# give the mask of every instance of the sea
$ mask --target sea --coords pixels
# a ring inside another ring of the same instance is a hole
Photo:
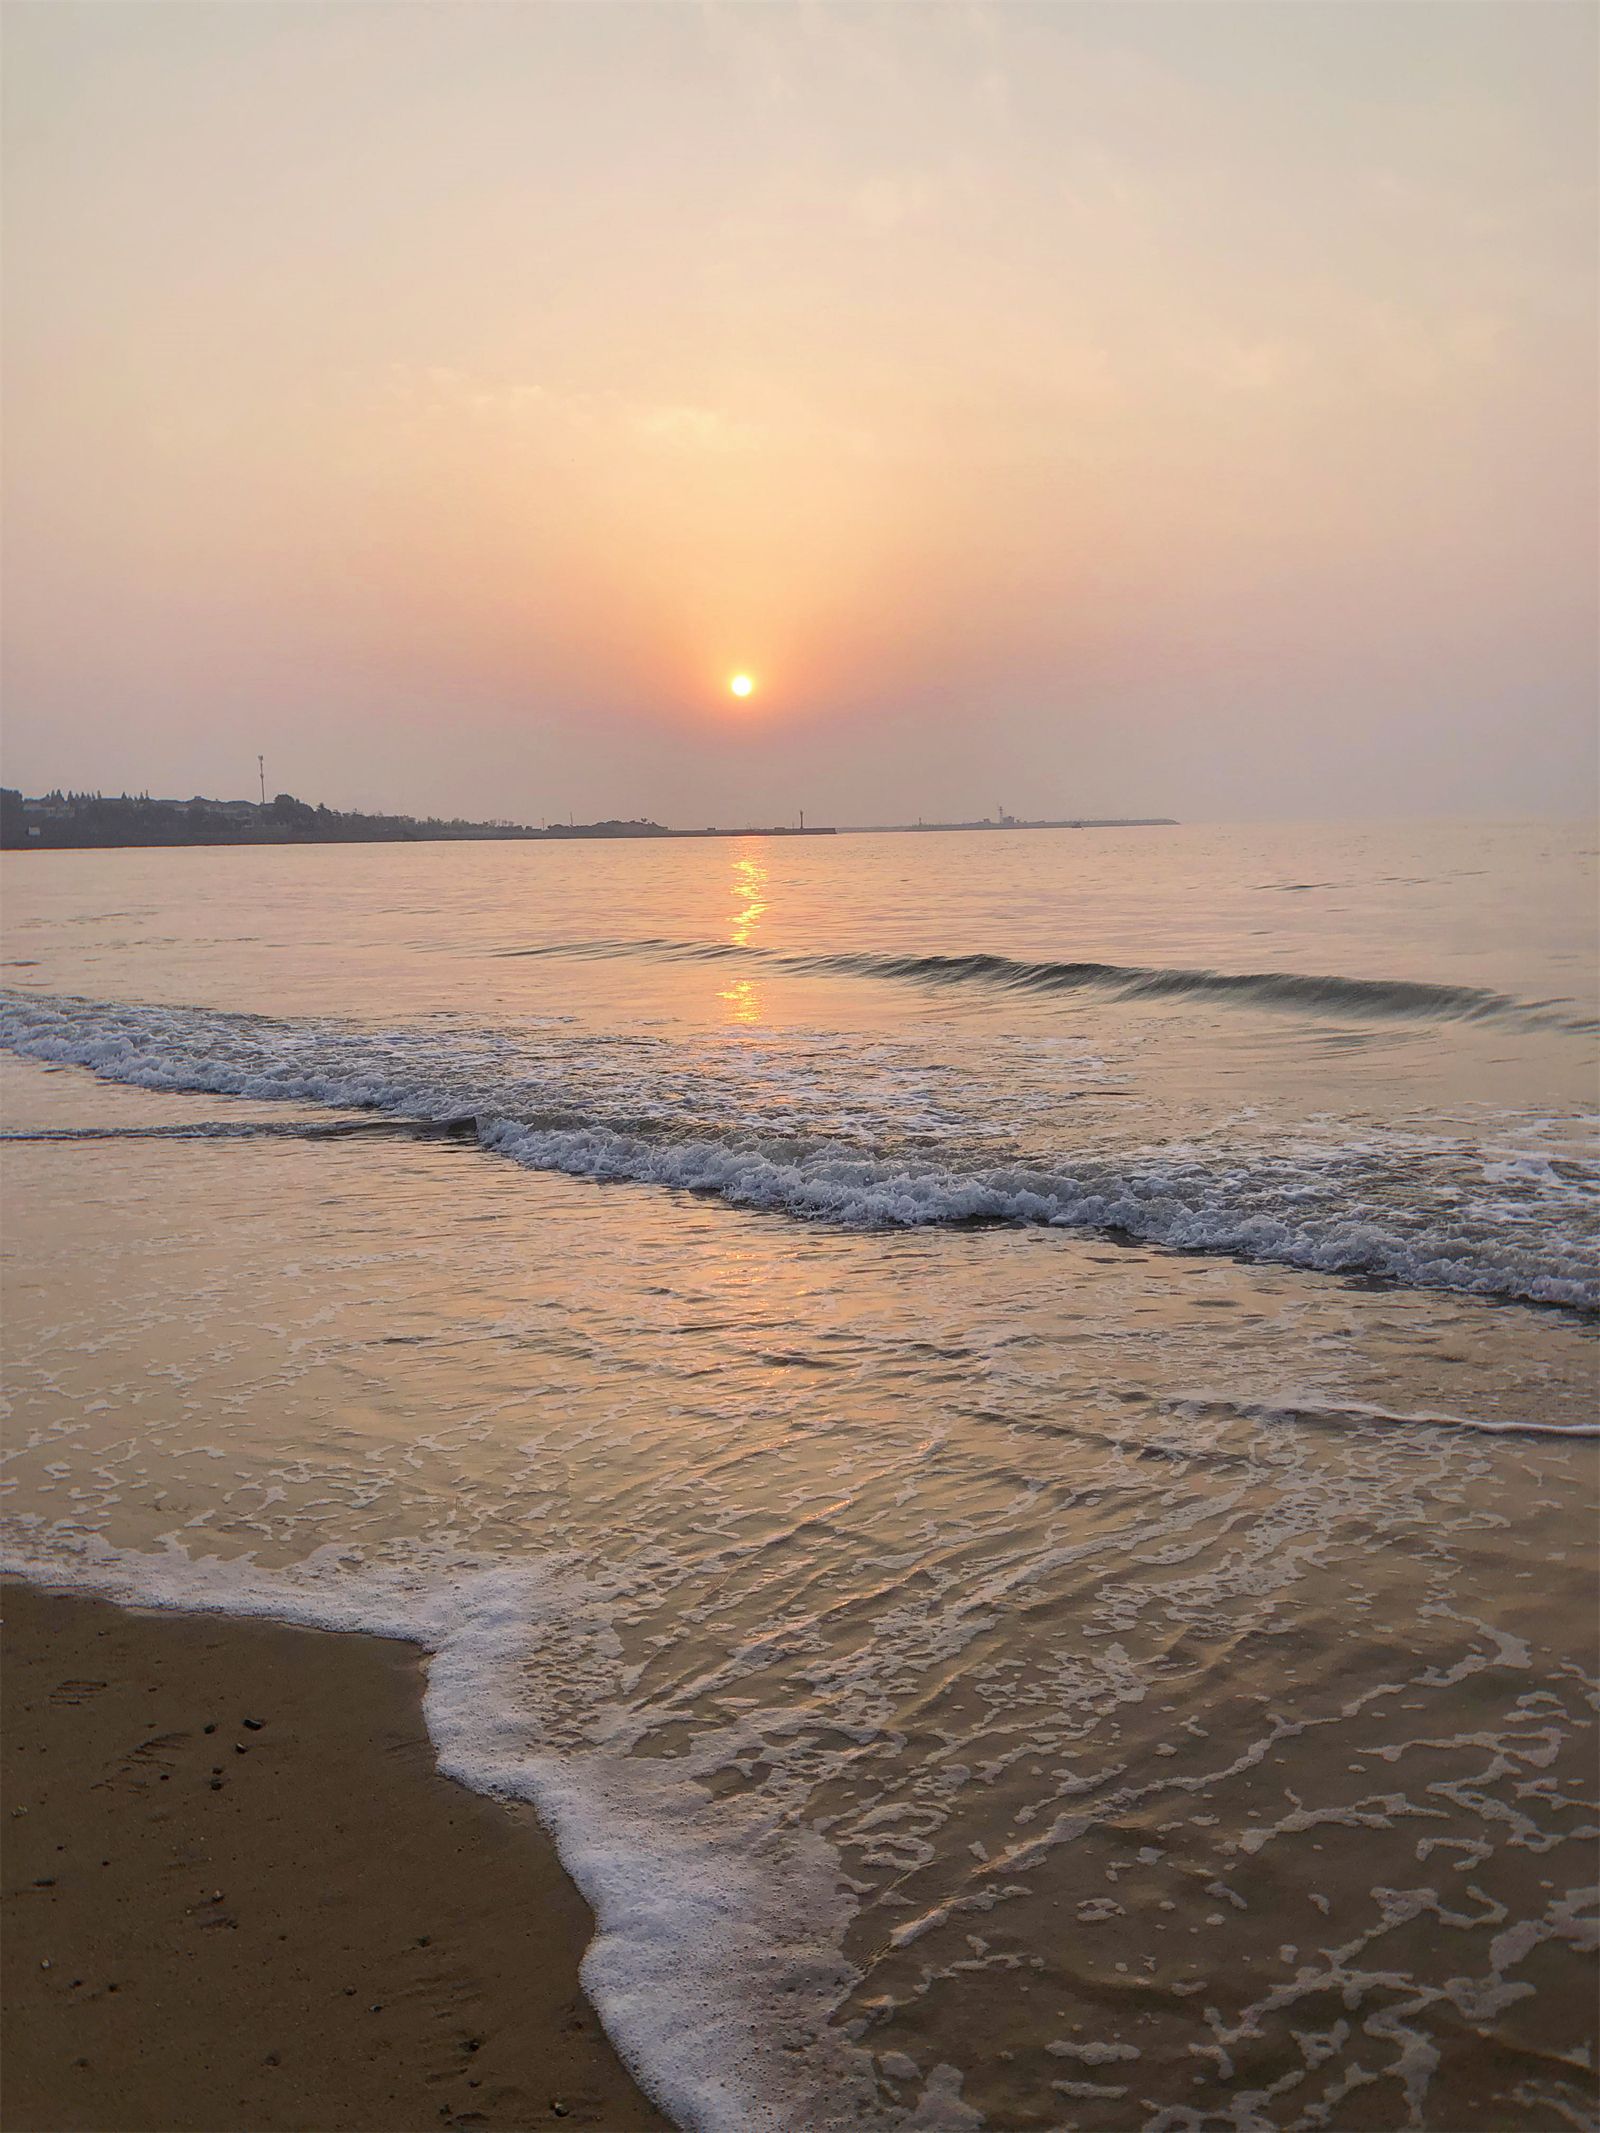
[[[467,1786],[532,1802],[597,1915],[583,1984],[636,2079],[680,2125],[706,2133],[1057,2128],[1086,2133],[1594,2127],[1596,2102],[1596,863],[1594,832],[1564,825],[1422,823],[7,854],[3,864],[5,1568],[53,1588],[412,1639],[427,1655],[425,1716],[441,1769]]]

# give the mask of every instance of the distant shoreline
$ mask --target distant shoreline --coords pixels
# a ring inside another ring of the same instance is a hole
[[[691,838],[822,836],[837,834],[831,826],[704,827],[677,830],[643,818],[531,825],[505,820],[483,822],[337,811],[280,793],[273,801],[220,801],[199,795],[187,801],[138,795],[55,791],[32,799],[13,789],[0,787],[0,850],[99,849],[504,841],[650,841]]]
[[[769,838],[1178,826],[1173,818],[1056,818],[1024,820],[1003,813],[981,820],[844,825],[773,825],[717,826],[674,829],[644,818],[542,824],[341,812],[279,793],[272,802],[157,799],[142,795],[53,791],[35,799],[0,787],[0,850],[116,849],[391,843],[548,842],[594,841],[629,842],[750,837]]]
[[[839,834],[898,834],[1067,829],[1071,830],[1132,827],[1180,827],[1177,818],[1072,818],[1027,820],[1003,817],[955,822],[927,822],[841,826]]]
[[[850,834],[831,826],[680,829],[661,828],[639,834],[578,826],[569,828],[412,831],[299,834],[292,832],[231,835],[70,836],[30,836],[24,841],[0,840],[0,851],[46,851],[112,849],[251,849],[288,846],[309,847],[384,844],[473,844],[495,842],[568,843],[578,841],[636,843],[752,837],[807,838]]]

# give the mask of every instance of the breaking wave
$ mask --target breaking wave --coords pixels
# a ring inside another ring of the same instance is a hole
[[[660,1038],[611,1041],[440,1026],[380,1028],[14,994],[0,1001],[0,1043],[25,1056],[86,1067],[105,1080],[154,1089],[319,1104],[464,1136],[530,1169],[707,1194],[734,1206],[866,1229],[1016,1223],[1099,1233],[1173,1251],[1216,1254],[1317,1272],[1580,1310],[1600,1308],[1595,1180],[1589,1167],[1540,1159],[1492,1162],[1481,1147],[1370,1133],[1362,1140],[1278,1137],[1070,1149],[1018,1143],[989,1114],[936,1114],[912,1075],[900,1084],[881,1074],[864,1099],[848,1055],[833,1076],[752,1056],[732,1080],[726,1055],[713,1060]]]

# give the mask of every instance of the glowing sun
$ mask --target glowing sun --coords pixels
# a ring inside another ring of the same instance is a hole
[[[753,690],[754,684],[750,676],[740,672],[732,677],[729,684],[730,691],[735,696],[742,699],[750,696]]]

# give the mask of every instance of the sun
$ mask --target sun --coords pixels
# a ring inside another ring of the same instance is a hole
[[[749,674],[739,673],[732,677],[729,684],[730,691],[735,696],[742,699],[750,696],[755,686]]]

